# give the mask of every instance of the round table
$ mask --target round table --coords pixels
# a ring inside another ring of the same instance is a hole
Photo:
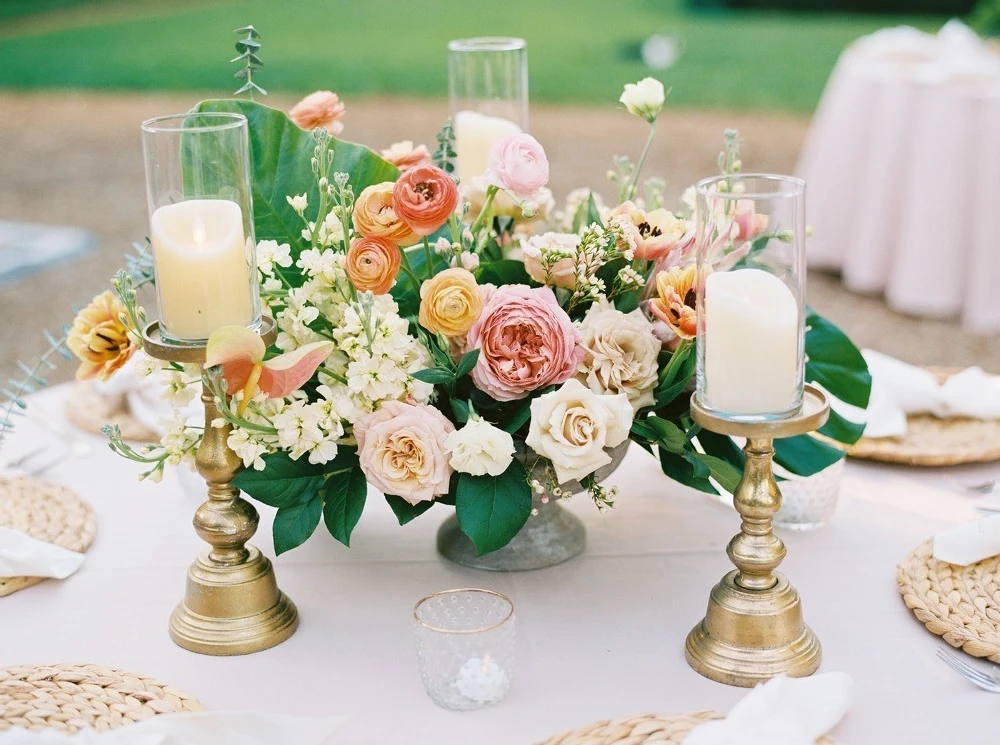
[[[684,661],[684,637],[705,612],[709,590],[730,567],[723,548],[737,528],[736,512],[719,501],[668,481],[650,455],[634,447],[612,481],[620,486],[619,508],[602,515],[582,496],[569,505],[588,525],[588,548],[580,557],[550,569],[514,574],[483,573],[446,562],[435,553],[435,531],[449,509],[435,508],[402,529],[375,492],[347,550],[321,529],[304,546],[275,560],[278,583],[298,605],[302,625],[289,642],[246,657],[206,657],[181,650],[167,636],[167,618],[184,591],[185,569],[202,546],[190,523],[201,496],[184,490],[172,472],[158,485],[137,482],[137,468],[109,452],[99,436],[79,435],[94,447],[88,458],[68,458],[46,476],[72,487],[93,506],[98,518],[97,537],[81,570],[65,581],[50,580],[0,600],[0,665],[92,662],[150,675],[190,692],[212,710],[252,710],[307,716],[349,714],[350,720],[331,740],[339,745],[378,745],[399,741],[445,745],[529,744],[596,720],[650,712],[666,714],[705,709],[729,710],[747,691],[714,683],[693,672]],[[812,533],[782,533],[790,551],[782,569],[801,591],[806,619],[824,644],[823,670],[844,670],[856,679],[856,703],[833,735],[849,745],[944,742],[979,745],[996,742],[998,700],[970,686],[933,657],[938,641],[907,611],[893,583],[897,561],[937,530],[975,516],[974,501],[961,487],[996,474],[990,467],[926,471],[849,462],[839,509],[830,526]],[[425,695],[418,674],[411,627],[413,602],[433,591],[465,586],[489,587],[509,595],[516,605],[518,645],[514,682],[508,697],[496,707],[461,714],[437,708]],[[24,419],[7,446],[10,458],[54,440],[50,430]],[[61,422],[68,388],[63,385],[33,397],[32,404]],[[261,529],[253,542],[272,557],[270,523],[274,511],[261,506]]]

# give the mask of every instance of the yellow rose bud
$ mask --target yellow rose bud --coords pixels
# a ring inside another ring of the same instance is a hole
[[[483,303],[476,280],[473,274],[465,269],[456,267],[445,270],[422,283],[420,291],[421,301],[419,311],[419,322],[424,328],[433,333],[440,333],[446,336],[457,336],[467,333],[482,313]]]

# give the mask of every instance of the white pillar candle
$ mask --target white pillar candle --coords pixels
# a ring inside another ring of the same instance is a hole
[[[711,274],[706,278],[704,304],[705,325],[703,342],[705,346],[705,404],[716,411],[747,415],[785,412],[795,405],[799,392],[799,308],[795,296],[781,280],[766,271],[755,269],[742,269]]]
[[[151,220],[151,236],[162,326],[171,337],[186,340],[205,340],[218,328],[228,325],[247,325],[252,321],[253,303],[250,285],[248,251],[240,206],[233,201],[196,199],[163,206],[153,213]]]
[[[474,111],[464,110],[456,113],[454,120],[455,148],[457,155],[457,174],[463,184],[470,184],[473,178],[483,175],[487,169],[489,152],[495,142],[505,137],[522,131],[518,125],[504,118],[489,116]]]

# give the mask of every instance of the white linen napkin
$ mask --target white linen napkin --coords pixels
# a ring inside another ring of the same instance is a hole
[[[0,526],[0,577],[46,577],[64,579],[77,571],[84,560],[84,555],[47,542],[41,541],[14,530]]]
[[[691,731],[683,741],[683,745],[815,745],[816,739],[830,731],[841,719],[850,706],[854,682],[848,674],[841,672],[832,672],[805,678],[792,678],[782,675],[758,686],[733,707],[726,719],[702,724]]]
[[[264,714],[253,712],[199,712],[155,716],[140,722],[104,732],[86,729],[71,735],[53,730],[30,732],[19,728],[0,733],[0,745],[321,745],[326,742],[332,732],[346,721],[346,717],[307,718]]]
[[[1000,554],[1000,515],[994,515],[945,530],[935,535],[933,546],[933,558],[959,566],[967,566]]]

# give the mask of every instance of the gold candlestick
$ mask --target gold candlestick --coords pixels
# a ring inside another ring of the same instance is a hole
[[[228,447],[227,440],[232,426],[213,427],[211,423],[221,415],[207,384],[203,382],[202,400],[205,411],[205,426],[203,438],[196,454],[197,469],[208,484],[208,500],[197,510],[193,522],[196,531],[212,548],[200,555],[188,571],[185,597],[171,615],[169,629],[172,640],[187,650],[210,655],[235,655],[252,653],[272,647],[289,638],[298,626],[297,610],[292,602],[278,589],[272,564],[256,547],[246,545],[258,528],[259,518],[256,510],[230,482],[242,469],[241,459]],[[160,334],[158,322],[154,322],[144,330],[143,349],[154,358],[178,362],[204,363],[205,345],[180,345],[164,340]],[[265,317],[260,334],[269,347],[277,334],[273,320]]]
[[[734,506],[742,518],[741,531],[728,544],[727,552],[736,569],[727,574],[711,593],[705,618],[687,635],[685,655],[692,668],[709,679],[730,685],[751,687],[784,672],[793,677],[809,676],[820,666],[821,650],[818,638],[803,620],[799,594],[782,574],[775,571],[787,553],[784,544],[772,531],[772,519],[781,506],[781,495],[772,473],[773,440],[811,432],[824,424],[829,415],[829,402],[824,392],[807,384],[802,409],[793,416],[779,420],[748,423],[720,417],[701,407],[695,395],[690,406],[695,422],[707,430],[748,439],[744,448],[746,462],[742,479],[734,494]]]

